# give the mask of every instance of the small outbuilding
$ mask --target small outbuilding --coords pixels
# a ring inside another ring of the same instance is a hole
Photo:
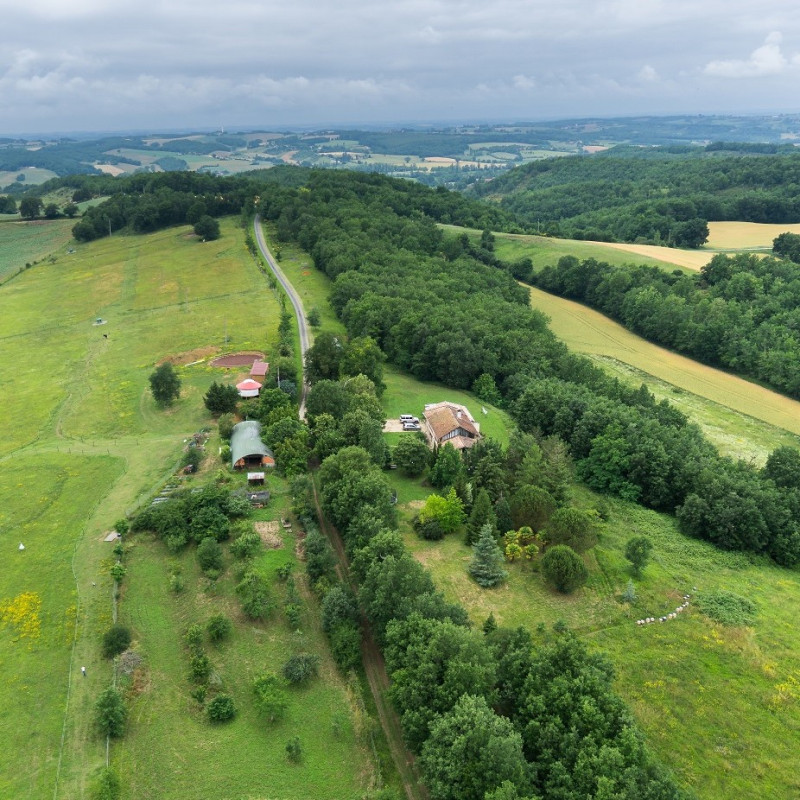
[[[263,381],[269,373],[269,363],[262,360],[255,360],[250,371],[250,377],[254,379],[260,379]]]
[[[233,427],[230,444],[231,450],[231,464],[234,469],[239,469],[250,467],[272,468],[276,465],[273,453],[260,439],[260,432],[261,426],[258,421],[252,420],[239,423]]]
[[[249,378],[235,385],[241,398],[251,398],[258,397],[262,384],[252,379]]]
[[[247,478],[248,484],[253,485],[264,485],[265,481],[265,472],[247,472]]]

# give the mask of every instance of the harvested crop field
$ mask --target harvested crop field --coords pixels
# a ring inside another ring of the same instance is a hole
[[[758,248],[771,248],[774,239],[782,233],[789,232],[800,235],[800,224],[767,224],[744,222],[728,222],[708,222],[710,234],[706,247],[710,249],[735,249]]]
[[[710,261],[714,254],[706,250],[685,250],[661,246],[626,243],[615,243],[591,242],[599,246],[619,250],[640,256],[644,256],[675,265],[698,271]]]
[[[259,352],[242,352],[219,357],[215,359],[211,362],[211,366],[216,367],[235,367],[248,365],[252,365],[253,361],[263,359],[265,354]]]

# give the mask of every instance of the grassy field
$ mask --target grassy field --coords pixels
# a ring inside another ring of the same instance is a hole
[[[673,519],[624,502],[610,500],[611,518],[602,527],[599,545],[585,557],[591,573],[588,585],[569,597],[550,590],[529,563],[509,565],[509,582],[495,590],[481,590],[465,572],[472,554],[457,535],[440,542],[425,542],[406,530],[405,541],[448,597],[464,604],[477,625],[492,612],[499,624],[525,627],[532,631],[562,619],[591,645],[610,655],[617,672],[616,688],[632,708],[654,751],[701,800],[788,798],[800,793],[800,751],[795,747],[800,733],[800,640],[794,614],[800,600],[800,573],[749,560],[743,554],[723,553],[702,542],[688,539],[678,532]],[[704,616],[692,605],[676,619],[639,628],[634,622],[641,617],[666,615],[697,590],[726,589],[756,601],[759,611],[754,627],[723,627]],[[620,599],[631,576],[622,553],[625,541],[633,534],[646,534],[655,544],[654,559],[634,585],[638,600],[631,604]],[[593,507],[599,499],[577,486],[573,492],[578,506]],[[407,504],[399,509],[406,520],[412,512]]]
[[[0,578],[0,731],[6,744],[0,756],[0,797],[73,799],[87,796],[91,777],[105,759],[104,743],[92,729],[93,701],[111,679],[110,663],[100,660],[98,640],[111,619],[111,546],[101,540],[116,520],[155,492],[175,469],[185,436],[210,422],[201,403],[207,385],[226,376],[206,363],[215,352],[269,348],[277,333],[278,302],[247,252],[235,221],[223,220],[221,240],[201,245],[187,228],[175,228],[145,237],[111,237],[45,260],[0,289],[0,370],[4,386],[4,413],[0,428],[0,543],[5,553]],[[166,560],[159,546],[143,541],[130,552],[130,577],[120,608],[121,619],[131,622],[147,665],[147,683],[135,703],[131,731],[111,752],[127,788],[123,797],[260,796],[302,797],[355,796],[371,781],[371,765],[354,733],[349,689],[332,676],[327,656],[320,684],[294,700],[283,728],[259,740],[247,712],[225,731],[208,728],[192,710],[176,646],[187,619],[208,614],[210,596],[198,586],[179,601],[165,593]],[[218,659],[227,685],[245,708],[250,669],[274,667],[295,642],[279,615],[262,633],[240,624],[234,642]],[[183,393],[173,408],[161,412],[152,401],[147,379],[155,364],[167,357],[177,362]],[[336,707],[344,712],[339,738],[303,734],[317,719],[328,720]],[[282,758],[284,741],[299,731],[306,753],[305,763],[291,770]],[[303,646],[319,650],[322,641],[310,622]],[[292,559],[290,544],[270,556]]]
[[[193,551],[169,559],[160,543],[147,540],[137,541],[130,559],[131,582],[123,600],[123,618],[133,626],[147,656],[146,668],[135,682],[140,689],[133,704],[133,722],[128,740],[120,752],[116,763],[130,779],[128,795],[133,798],[191,798],[288,797],[357,798],[373,782],[373,767],[359,743],[362,731],[353,729],[357,716],[351,691],[334,666],[319,625],[317,602],[307,590],[301,570],[295,569],[303,603],[301,632],[291,629],[281,608],[286,586],[275,580],[275,569],[288,562],[296,566],[294,535],[283,531],[283,546],[265,551],[255,562],[256,568],[271,579],[278,606],[266,623],[252,623],[242,616],[234,595],[235,566],[228,554],[224,574],[212,585],[202,576]],[[220,647],[206,646],[218,677],[218,688],[233,697],[240,712],[232,723],[210,729],[197,703],[190,696],[189,657],[180,640],[190,623],[205,624],[211,613],[224,613],[235,622],[232,639]],[[265,671],[279,673],[283,662],[294,652],[312,652],[321,658],[320,677],[303,688],[289,691],[289,707],[283,720],[272,725],[259,718],[252,706],[252,680]],[[289,504],[284,482],[270,478],[273,504],[255,515],[262,520],[278,519]],[[296,766],[286,758],[285,743],[297,734],[303,748],[303,761]],[[169,591],[170,573],[179,568],[188,588],[178,596]]]
[[[38,185],[58,176],[55,172],[44,168],[34,167],[25,167],[20,169],[12,171],[0,171],[0,189],[12,186],[16,184],[16,180],[19,173],[25,176],[24,186],[29,186]]]
[[[571,255],[581,260],[592,258],[617,266],[640,264],[687,271],[694,271],[699,268],[681,264],[675,260],[676,256],[685,255],[689,260],[697,255],[694,251],[681,251],[670,248],[655,248],[647,252],[637,252],[622,248],[613,247],[606,243],[561,239],[531,235],[495,233],[495,252],[500,259],[512,261],[523,258],[530,258],[536,271],[546,266],[555,265],[561,257]],[[455,226],[442,226],[456,232],[466,230]],[[711,257],[707,254],[701,254],[704,263]],[[479,236],[480,232],[467,229],[468,233]],[[640,247],[634,245],[624,247]]]
[[[22,222],[12,217],[0,223],[0,282],[25,267],[26,263],[32,263],[52,254],[58,257],[64,256],[71,238],[71,230],[76,222],[66,219],[47,221]]]

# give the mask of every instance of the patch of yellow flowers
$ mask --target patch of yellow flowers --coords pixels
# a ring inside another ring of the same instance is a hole
[[[41,631],[41,624],[40,613],[42,602],[40,595],[34,592],[24,592],[12,599],[0,602],[0,624],[13,627],[17,633],[16,639],[24,638],[35,639],[39,638]]]

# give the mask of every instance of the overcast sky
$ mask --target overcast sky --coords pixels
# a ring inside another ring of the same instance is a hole
[[[783,0],[488,0],[405,0],[388,4],[379,0],[191,0],[0,0],[0,133],[182,129],[357,124],[399,122],[548,119],[598,115],[789,112],[800,110],[800,3]]]

